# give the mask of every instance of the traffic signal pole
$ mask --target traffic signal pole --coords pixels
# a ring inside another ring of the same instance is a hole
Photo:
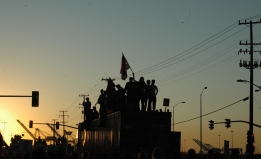
[[[249,112],[249,133],[253,134],[253,83],[254,71],[253,73],[254,66],[253,57],[254,50],[253,49],[253,45],[260,45],[260,43],[254,44],[253,41],[253,24],[261,23],[261,18],[260,21],[256,22],[251,22],[253,21],[247,22],[240,22],[239,20],[239,25],[250,25],[250,43],[247,42],[243,43],[242,44],[240,40],[240,45],[250,45],[250,50],[249,52],[250,56],[250,60],[248,64],[244,61],[243,63],[245,64],[243,66],[250,70],[250,95]],[[247,145],[247,153],[251,156],[252,156],[254,152],[254,148],[253,143],[251,140]],[[249,51],[247,50],[243,53],[247,53]],[[241,66],[242,66],[241,62],[240,65]],[[259,65],[255,66],[255,67],[259,67],[257,66]],[[240,51],[241,53],[241,50]]]
[[[31,96],[29,95],[0,95],[0,97],[32,97],[32,107],[38,107],[39,105],[39,91],[32,91],[32,95]]]
[[[250,122],[242,120],[233,120],[235,121],[230,121],[230,123],[236,123],[237,122],[250,124]],[[227,122],[214,122],[216,123],[212,123],[215,124],[227,124]],[[253,126],[260,128],[261,128],[261,125],[255,124],[253,122]],[[230,125],[230,127],[231,127],[231,126]]]

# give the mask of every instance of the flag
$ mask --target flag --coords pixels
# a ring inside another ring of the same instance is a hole
[[[120,74],[121,72],[121,79],[124,80],[127,78],[127,71],[130,67],[127,60],[126,59],[124,55],[122,55],[122,60]]]

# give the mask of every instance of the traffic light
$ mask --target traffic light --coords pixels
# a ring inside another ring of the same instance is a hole
[[[214,129],[214,121],[210,120],[209,123],[210,123],[209,126],[210,130]]]
[[[32,91],[32,107],[38,107],[39,105],[39,91]]]
[[[252,134],[249,130],[247,133],[247,141],[246,150],[247,154],[253,154],[255,149],[254,144],[253,146],[254,140],[254,134]]]
[[[56,129],[59,129],[59,122],[56,122]]]
[[[247,133],[247,142],[250,143],[254,143],[254,134],[252,134],[249,130]]]
[[[33,128],[33,120],[30,120],[29,123],[29,128]]]
[[[226,126],[224,126],[228,128],[231,127],[230,124],[231,123],[230,119],[225,119],[226,121]]]

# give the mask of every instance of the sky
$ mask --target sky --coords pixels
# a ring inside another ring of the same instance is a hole
[[[218,1],[175,1],[171,0],[159,1],[155,0],[145,1],[134,0],[130,1],[119,0],[107,1],[81,0],[77,1],[59,0],[36,1],[32,0],[22,1],[6,0],[0,2],[0,17],[1,21],[0,34],[0,78],[0,95],[31,95],[31,91],[40,91],[39,107],[31,107],[31,98],[0,97],[0,128],[8,144],[12,135],[19,134],[25,134],[24,139],[32,139],[16,120],[20,120],[28,128],[30,119],[37,123],[52,123],[56,120],[62,122],[62,116],[64,111],[66,124],[77,127],[78,123],[83,121],[82,109],[80,103],[84,102],[82,95],[88,95],[93,106],[97,101],[100,89],[106,89],[106,82],[102,78],[111,78],[115,79],[114,83],[124,86],[127,81],[120,80],[121,57],[123,52],[131,68],[128,72],[128,76],[132,76],[132,70],[137,81],[141,76],[147,80],[155,79],[159,92],[157,96],[157,109],[164,109],[163,98],[170,98],[170,106],[166,108],[174,114],[174,131],[181,131],[181,147],[183,152],[193,147],[197,152],[201,149],[192,139],[200,139],[200,97],[202,93],[202,114],[208,114],[202,118],[203,142],[222,148],[225,140],[230,141],[230,146],[236,147],[245,149],[248,124],[242,123],[231,123],[231,128],[227,129],[224,124],[216,124],[213,130],[209,130],[209,121],[223,122],[227,119],[249,121],[249,101],[240,101],[244,98],[249,96],[250,83],[238,83],[238,79],[250,81],[250,70],[239,66],[240,60],[250,60],[250,54],[238,53],[239,49],[246,50],[250,46],[238,45],[240,41],[250,41],[250,25],[239,25],[239,20],[256,22],[261,20],[260,4],[259,0],[246,1],[242,0]],[[261,92],[254,92],[254,123],[261,125]],[[254,126],[256,152],[261,152],[261,129]],[[259,44],[261,36],[261,24],[254,24],[253,29],[254,42]],[[51,130],[44,124],[36,124],[29,130],[35,134],[35,127],[48,134],[52,134]],[[260,86],[261,67],[254,69],[254,83]],[[261,58],[259,53],[254,53],[254,59],[259,62]],[[72,131],[75,137],[76,129],[66,128],[67,131]],[[261,46],[256,45],[253,50],[260,51]],[[62,135],[62,127],[59,131]]]

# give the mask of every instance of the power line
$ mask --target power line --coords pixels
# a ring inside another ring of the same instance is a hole
[[[242,101],[248,100],[248,97],[247,97],[243,99],[242,99],[231,104],[216,110],[206,114],[202,115],[203,116],[202,117],[212,114],[221,110],[229,107],[233,105]],[[194,120],[200,118],[202,116],[197,117],[183,121],[182,122],[174,123],[175,124],[179,124]]]
[[[79,96],[78,95],[75,99],[65,110],[70,110],[71,106],[72,108],[74,104],[75,106],[75,103],[79,100]]]
[[[102,81],[99,82],[99,83],[94,86],[89,90],[83,93],[83,94],[90,94],[93,91],[97,89],[100,87],[99,84],[101,84]],[[102,85],[103,85],[103,84]],[[99,86],[99,87],[98,87]],[[97,88],[98,87],[98,88]]]
[[[233,45],[228,48],[227,48],[221,52],[222,54],[219,53],[203,61],[199,62],[199,63],[188,68],[175,74],[160,80],[158,80],[158,83],[162,83],[162,82],[170,80],[176,77],[180,77],[179,76],[192,71],[198,68],[211,62],[212,61],[213,61],[218,58],[226,54],[232,50],[233,50],[239,46],[235,44]],[[237,47],[232,47],[235,46]]]
[[[223,42],[233,36],[240,32],[246,28],[248,28],[246,27],[243,29],[242,29],[235,33],[229,36],[224,39],[221,40],[214,44],[213,44],[206,48],[193,54],[178,61],[174,63],[169,63],[171,64],[165,63],[167,64],[162,65],[162,67],[155,68],[143,73],[144,74],[139,73],[141,74],[137,74],[139,75],[137,76],[142,75],[154,72],[162,69],[173,65],[188,59],[205,51],[222,42]],[[186,55],[184,55],[176,59],[177,60],[182,57]],[[188,52],[190,53],[194,51],[193,49],[192,51]],[[175,61],[176,60],[172,60],[171,62]]]
[[[209,69],[225,61],[224,59],[223,61],[217,63],[211,66],[199,71],[192,74],[184,77],[180,79],[167,83],[163,84],[158,84],[160,85],[158,86],[163,85],[175,82],[189,77],[191,76],[199,73]],[[230,57],[226,59],[227,60],[237,55],[234,55],[230,56]]]
[[[238,26],[233,26],[238,23],[236,22],[226,28],[216,34],[204,41],[189,49],[179,54],[164,61],[152,66],[148,68],[143,69],[134,73],[137,73],[134,75],[138,76],[142,76],[142,75],[157,71],[160,70],[156,68],[158,68],[163,69],[161,67],[165,68],[164,65],[166,65],[171,62],[175,60],[174,58],[181,58],[178,56],[180,56],[185,53],[189,51],[191,51],[188,53],[190,53],[195,50],[209,43],[214,40],[223,35],[229,31]],[[261,17],[261,14],[251,17],[245,19],[252,19],[256,18]],[[239,32],[245,29],[246,28],[242,29]],[[166,66],[167,67],[171,65]],[[233,35],[235,35],[234,33]]]
[[[238,47],[238,44],[236,47],[232,47],[236,45],[234,44],[221,52],[223,52],[225,53],[219,55],[219,53],[199,63],[185,70],[181,71],[176,74],[172,75],[161,80],[158,80],[158,83],[162,83],[170,80],[176,77],[180,77],[179,76],[192,71],[193,70],[194,70],[218,58],[219,57],[220,57],[226,54],[226,53],[231,51]],[[189,75],[183,78],[170,82],[162,84],[158,84],[161,85],[163,85],[171,83],[191,76],[206,70],[211,68],[235,56],[236,55],[233,55],[224,60],[213,65],[209,67],[192,74],[193,75]],[[261,36],[257,36],[255,37],[259,37]],[[258,39],[260,38],[255,38]],[[224,51],[227,51],[225,52]]]
[[[200,43],[179,54],[164,61],[150,67],[136,72],[135,73],[141,74],[143,72],[147,72],[147,71],[155,68],[155,67],[157,68],[159,66],[166,65],[163,63],[169,63],[168,61],[172,62],[174,58],[176,58],[180,56],[182,57],[184,53],[189,52],[186,54],[193,52],[195,50],[196,50],[201,47],[209,43],[208,41],[207,43],[207,41],[212,40],[210,42],[213,41],[213,40],[210,39],[214,38],[217,35],[221,33],[228,28],[229,28],[234,25],[237,23],[235,23],[231,25],[225,29],[224,29],[220,32],[207,39]]]

